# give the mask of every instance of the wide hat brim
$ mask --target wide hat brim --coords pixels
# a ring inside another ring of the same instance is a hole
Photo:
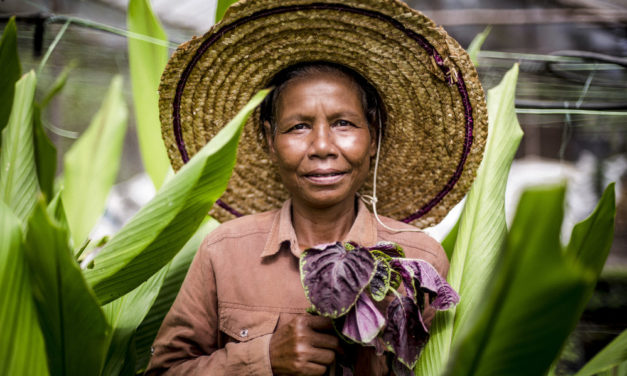
[[[245,0],[233,5],[222,20],[201,37],[182,44],[171,57],[161,79],[159,105],[163,136],[172,165],[177,170],[218,132],[258,90],[265,87],[276,73],[296,63],[311,61],[326,61],[342,64],[360,73],[376,88],[383,100],[387,118],[377,177],[377,213],[422,227],[436,224],[468,192],[482,157],[487,134],[487,113],[484,94],[474,67],[464,49],[443,30],[422,14],[395,0],[292,0],[278,2],[274,0]],[[289,196],[265,150],[257,113],[248,121],[242,133],[236,166],[226,191],[212,211],[212,215],[222,221],[242,215],[278,208]],[[360,193],[372,193],[372,172]]]

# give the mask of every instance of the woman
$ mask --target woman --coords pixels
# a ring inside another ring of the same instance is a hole
[[[268,0],[244,1],[231,8],[223,21],[204,36],[179,47],[165,71],[160,90],[161,119],[173,166],[178,167],[213,135],[255,91],[264,86],[275,87],[262,106],[256,128],[249,126],[244,132],[233,177],[214,215],[219,218],[257,212],[225,223],[206,237],[195,258],[180,292],[157,337],[147,374],[277,374],[323,375],[344,348],[333,331],[330,320],[305,313],[309,306],[300,281],[298,258],[304,249],[320,244],[349,240],[368,247],[383,240],[401,244],[408,258],[419,258],[429,262],[445,277],[449,264],[439,243],[407,223],[424,225],[436,222],[466,192],[480,159],[485,137],[485,105],[476,73],[459,46],[426,18],[397,1],[324,1],[294,0],[277,5]],[[371,347],[359,351],[354,374],[388,375],[389,369],[384,357],[376,355]],[[372,192],[374,215],[359,198],[367,192]],[[424,320],[430,322],[433,312],[427,306]],[[377,211],[404,221],[377,216]]]

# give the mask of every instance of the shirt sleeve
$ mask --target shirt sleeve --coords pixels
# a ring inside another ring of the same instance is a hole
[[[233,375],[237,374],[272,375],[269,353],[269,345],[271,334],[264,335],[245,342],[230,342],[220,349],[219,342],[219,324],[216,282],[206,238],[195,257],[174,303],[162,324],[153,345],[153,353],[145,375]]]

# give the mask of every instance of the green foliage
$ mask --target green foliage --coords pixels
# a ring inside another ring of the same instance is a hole
[[[487,276],[491,275],[507,232],[504,205],[506,183],[511,163],[522,135],[514,110],[514,99],[518,68],[517,64],[505,76],[500,84],[489,92],[488,97],[489,126],[488,137],[484,158],[478,170],[476,179],[467,197],[461,216],[447,280],[460,296],[460,302],[455,309],[437,313],[430,329],[437,334],[432,335],[420,358],[416,369],[419,374],[437,375],[444,367],[453,341],[474,310],[482,304],[482,297],[486,286]]]
[[[490,287],[482,299],[483,303],[472,325],[465,327],[449,364],[448,375],[487,375],[492,374],[515,375],[539,375],[547,372],[579,318],[578,306],[587,298],[587,291],[596,281],[596,276],[586,267],[562,252],[559,237],[562,222],[564,187],[528,190],[523,194],[503,252],[503,258],[490,281]],[[613,228],[593,227],[594,232],[613,233]],[[595,212],[594,216],[614,215],[612,211],[603,213]],[[603,248],[607,244],[597,244]]]
[[[116,76],[113,80],[101,107],[93,119],[89,127],[65,155],[64,161],[65,169],[64,185],[62,195],[74,245],[79,246],[85,239],[102,214],[110,188],[114,183],[118,171],[123,143],[127,122],[127,110],[122,94],[122,80],[121,76]]]
[[[15,21],[15,17],[11,17],[4,30],[0,42],[0,67],[2,67],[2,74],[0,74],[0,142],[1,140],[1,132],[7,124],[11,111],[16,81],[20,78],[21,72],[21,67],[18,55],[17,44],[17,30]]]
[[[216,23],[220,21],[224,16],[228,8],[238,0],[217,0],[216,12],[215,17],[215,21]]]
[[[28,267],[25,260],[20,221],[2,201],[0,201],[0,287],[0,325],[2,332],[0,339],[0,375],[48,375],[45,349],[42,334],[37,319],[37,315],[31,293]]]
[[[5,202],[23,223],[25,223],[37,201],[38,184],[34,154],[33,135],[33,101],[36,83],[35,73],[31,71],[25,75],[16,83],[12,109],[7,127],[3,130],[2,147],[0,154],[0,199]]]
[[[478,67],[478,55],[482,46],[490,32],[492,27],[488,25],[483,31],[475,36],[468,47],[467,51],[474,65]]]
[[[616,367],[621,367],[625,371],[627,360],[627,330],[626,329],[587,363],[575,376],[589,376],[602,373]]]
[[[134,290],[120,298],[107,304],[103,308],[106,317],[113,330],[110,336],[110,343],[106,361],[102,374],[107,375],[118,375],[122,370],[131,338],[153,304],[155,300],[169,268],[168,264],[142,284]]]
[[[53,196],[53,192],[54,182],[57,164],[57,152],[56,148],[47,135],[44,129],[41,119],[41,106],[34,103],[33,116],[34,150],[35,162],[39,186],[42,193],[47,201],[51,200]]]
[[[110,328],[93,293],[85,281],[67,243],[68,236],[65,229],[50,218],[41,201],[35,208],[28,222],[28,228],[26,236],[26,257],[29,264],[32,293],[37,309],[40,326],[45,340],[48,363],[51,375],[98,375],[106,352],[106,340]]]
[[[95,268],[85,270],[85,276],[103,304],[123,295],[132,290],[171,260],[195,231],[208,211],[225,190],[234,165],[239,137],[243,126],[251,113],[269,91],[264,90],[259,93],[206,145],[170,180],[166,183],[153,199],[138,212],[102,250],[94,260]]]
[[[158,91],[159,81],[168,59],[168,52],[167,47],[133,37],[128,37],[129,58],[137,131],[144,168],[153,181],[154,186],[158,189],[163,183],[169,167],[169,162],[161,135],[158,108]],[[153,13],[148,0],[130,0],[128,8],[127,23],[129,31],[160,40],[167,41],[166,35],[157,19]]]

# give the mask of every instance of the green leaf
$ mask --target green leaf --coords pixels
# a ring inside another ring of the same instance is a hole
[[[24,249],[20,222],[6,205],[0,200],[0,287],[0,327],[2,331],[0,338],[0,375],[48,375],[43,337],[37,319],[37,314],[32,297],[29,276],[29,272],[24,255]]]
[[[217,4],[215,18],[215,23],[219,22],[224,16],[228,8],[233,4],[239,0],[217,0]]]
[[[564,187],[551,189],[533,189],[523,193],[505,248],[502,263],[495,271],[494,278],[490,278],[490,287],[482,300],[482,305],[474,322],[456,339],[454,353],[450,360],[446,375],[545,375],[579,318],[577,310],[589,287],[594,285],[595,276],[563,254],[559,240],[563,211]]]
[[[35,72],[31,71],[21,78],[16,84],[12,110],[7,127],[3,130],[2,147],[0,154],[0,199],[5,202],[24,224],[36,202],[38,188],[37,183],[37,176],[34,153],[33,138],[33,100],[36,83]]]
[[[124,365],[125,359],[129,350],[129,343],[137,328],[143,320],[156,299],[170,265],[167,265],[134,290],[120,298],[107,304],[103,308],[106,317],[113,330],[110,337],[110,344],[102,375],[119,375]]]
[[[101,107],[92,120],[91,124],[65,155],[64,160],[64,184],[62,195],[64,205],[74,245],[79,246],[89,234],[93,227],[101,216],[104,209],[109,191],[115,181],[118,171],[127,122],[127,111],[122,92],[122,80],[121,76],[115,76],[112,82]]]
[[[129,36],[128,41],[130,69],[137,130],[141,154],[145,169],[157,189],[162,185],[170,165],[161,135],[158,105],[158,89],[160,78],[168,59],[168,52],[167,47]],[[153,13],[148,0],[130,0],[128,8],[127,24],[129,31],[157,39],[167,41],[167,37],[158,20]]]
[[[74,260],[67,242],[67,233],[65,229],[54,222],[47,214],[44,204],[40,202],[35,208],[29,220],[26,238],[26,255],[31,272],[31,283],[39,320],[46,346],[49,368],[52,375],[98,375],[106,353],[106,343],[109,327],[93,293],[88,287],[78,266]]]
[[[478,55],[482,46],[490,32],[492,27],[488,25],[483,31],[475,36],[468,47],[467,51],[474,65],[478,67]]]
[[[137,365],[138,370],[143,370],[147,365],[151,354],[150,349],[163,320],[173,303],[178,293],[192,261],[203,240],[212,230],[216,228],[219,224],[216,220],[207,216],[198,229],[171,261],[169,267],[165,280],[153,305],[138,329],[135,338]]]
[[[445,251],[449,260],[451,260],[456,241],[459,230],[461,216],[456,223],[444,239],[441,244]]]
[[[49,202],[46,210],[50,218],[52,218],[58,225],[62,227],[67,231],[69,231],[69,227],[67,223],[67,220],[61,197],[61,190]]]
[[[488,137],[484,157],[478,170],[476,179],[467,197],[461,216],[447,281],[460,294],[460,302],[455,309],[437,312],[431,328],[432,335],[420,358],[416,369],[419,374],[438,375],[446,363],[452,342],[462,328],[466,325],[471,314],[484,303],[482,299],[488,278],[493,272],[498,255],[502,248],[507,231],[504,206],[506,184],[510,166],[522,136],[522,132],[516,118],[514,104],[515,90],[518,73],[518,65],[514,65],[507,73],[499,85],[489,91],[488,98],[489,126]]]
[[[2,131],[7,124],[11,112],[16,81],[20,78],[21,70],[17,46],[17,30],[14,15],[6,25],[0,40],[0,70],[3,74],[0,74],[0,136]]]
[[[610,250],[612,244],[614,231],[615,210],[615,184],[611,183],[606,188],[597,206],[591,215],[586,219],[576,225],[573,229],[570,241],[566,249],[566,253],[578,260],[583,265],[591,270],[595,275],[598,278],[602,270]]]
[[[63,70],[60,75],[59,75],[42,100],[40,104],[40,109],[46,108],[51,100],[61,91],[67,82],[68,77],[70,72],[76,65],[76,61],[71,61]]]
[[[51,200],[53,196],[54,186],[54,182],[57,164],[57,151],[55,146],[50,140],[43,127],[41,119],[41,107],[35,103],[33,111],[34,148],[36,167],[38,180],[41,191],[47,201]]]
[[[155,197],[136,214],[101,251],[94,260],[94,268],[85,270],[85,275],[103,305],[131,291],[170,261],[195,231],[214,203],[225,190],[235,162],[238,141],[242,128],[250,114],[269,91],[262,90],[206,145],[170,180],[162,187]]]
[[[601,372],[606,371],[623,363],[627,360],[627,330],[624,330],[621,334],[616,337],[613,341],[604,348],[587,363],[575,376],[588,376],[597,374]]]

